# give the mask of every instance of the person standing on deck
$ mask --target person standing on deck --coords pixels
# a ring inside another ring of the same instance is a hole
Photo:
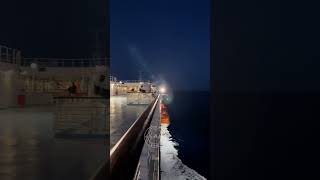
[[[74,82],[72,82],[72,86],[69,87],[68,90],[70,96],[71,96],[75,95],[77,91],[77,87]]]

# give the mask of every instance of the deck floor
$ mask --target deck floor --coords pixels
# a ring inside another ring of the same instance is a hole
[[[41,180],[46,179],[51,180],[60,180],[69,179],[86,180],[90,178],[98,167],[105,159],[107,146],[106,140],[98,139],[54,138],[53,124],[54,118],[52,111],[52,107],[31,107],[33,108],[15,109],[0,109],[0,180],[7,180],[21,179],[28,180]]]
[[[111,96],[110,101],[110,132],[111,134],[110,139],[110,143],[111,149],[125,133],[130,127],[134,122],[143,112],[146,109],[147,105],[127,105],[127,98],[123,96]]]

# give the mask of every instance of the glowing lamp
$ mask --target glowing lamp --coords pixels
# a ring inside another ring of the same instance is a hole
[[[159,93],[163,93],[162,94],[166,92],[166,91],[165,87],[160,87],[159,91],[161,92]]]

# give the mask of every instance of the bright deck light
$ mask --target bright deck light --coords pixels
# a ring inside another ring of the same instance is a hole
[[[162,94],[166,92],[166,91],[165,87],[160,87],[159,91],[161,92],[159,93],[163,93]]]

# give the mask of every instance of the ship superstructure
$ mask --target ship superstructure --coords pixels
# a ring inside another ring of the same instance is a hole
[[[27,58],[22,55],[21,51],[0,45],[0,144],[2,156],[0,163],[5,171],[0,172],[0,179],[10,179],[14,177],[18,179],[48,179],[48,174],[43,172],[54,172],[49,175],[51,179],[90,179],[106,158],[106,149],[110,147],[104,142],[109,133],[109,80],[107,75],[109,70],[108,59],[95,57],[91,58]],[[79,167],[83,170],[79,175]],[[12,159],[12,154],[17,157]]]
[[[106,58],[92,58],[70,59],[44,58],[26,58],[21,56],[21,51],[10,48],[4,46],[0,46],[0,95],[2,99],[0,102],[0,108],[9,108],[39,106],[55,106],[55,130],[57,134],[71,133],[72,134],[107,134],[107,99],[109,95],[109,83],[106,75],[108,70],[108,62]]]
[[[110,76],[110,96],[123,96],[127,97],[127,103],[130,104],[150,104],[151,101],[155,99],[157,92],[158,94],[158,89],[155,83],[150,82],[152,81],[134,80],[119,80],[115,77],[114,76]]]

